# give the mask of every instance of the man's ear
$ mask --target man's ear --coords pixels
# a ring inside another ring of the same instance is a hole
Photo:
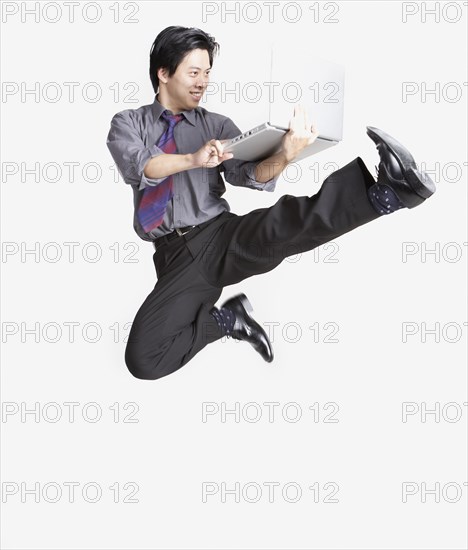
[[[167,76],[168,72],[166,68],[160,67],[157,72],[158,79],[161,81],[166,84]]]

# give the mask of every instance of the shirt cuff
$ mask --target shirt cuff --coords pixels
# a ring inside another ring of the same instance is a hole
[[[165,153],[154,144],[152,147],[145,150],[140,159],[140,166],[142,166],[141,178],[139,188],[141,190],[148,186],[156,186],[167,178],[167,176],[160,178],[147,178],[144,173],[144,167],[149,160],[154,157],[155,157]]]
[[[279,179],[279,174],[266,182],[262,183],[258,182],[255,178],[255,171],[257,163],[250,163],[245,166],[245,173],[247,184],[247,186],[260,190],[271,192],[275,190],[277,180]]]

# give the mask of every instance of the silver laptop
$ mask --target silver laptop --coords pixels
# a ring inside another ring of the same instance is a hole
[[[295,104],[300,103],[306,110],[310,124],[314,124],[319,129],[319,135],[315,141],[301,152],[295,160],[298,161],[337,144],[342,140],[344,101],[344,81],[345,73],[344,66],[319,58],[299,59],[295,50],[286,51],[284,46],[271,46],[268,120],[235,137],[225,144],[224,151],[233,153],[235,158],[250,161],[258,161],[273,155],[281,149],[281,142],[289,127],[289,121],[293,117]]]

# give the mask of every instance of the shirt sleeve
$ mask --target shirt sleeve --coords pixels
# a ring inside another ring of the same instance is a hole
[[[240,186],[244,186],[259,190],[274,192],[279,175],[263,183],[259,182],[255,179],[255,168],[261,161],[246,161],[233,158],[223,162],[219,166],[220,172],[224,172],[225,180],[233,185]],[[226,117],[221,127],[219,140],[231,139],[243,133],[234,123],[230,118]]]
[[[111,125],[107,140],[107,146],[116,164],[118,170],[125,183],[132,185],[137,185],[139,189],[143,189],[147,186],[155,186],[167,178],[165,177],[154,179],[147,178],[144,173],[144,168],[149,159],[165,153],[155,145],[146,148],[142,139],[131,118],[130,109],[116,114],[111,121]]]

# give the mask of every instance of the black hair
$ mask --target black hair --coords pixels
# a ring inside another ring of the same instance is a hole
[[[159,85],[159,79],[157,75],[159,68],[166,68],[168,71],[168,76],[172,76],[176,71],[186,54],[195,49],[204,49],[208,51],[210,63],[210,68],[213,63],[213,56],[219,52],[220,46],[213,37],[200,29],[195,27],[169,26],[159,33],[152,45],[150,52],[150,63],[149,72],[154,92],[157,93]]]

